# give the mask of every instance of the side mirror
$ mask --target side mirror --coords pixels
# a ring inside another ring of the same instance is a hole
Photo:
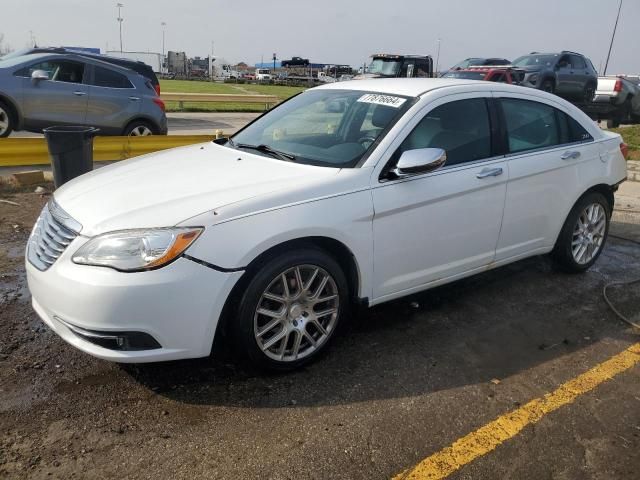
[[[37,82],[43,80],[49,80],[49,76],[47,72],[43,70],[34,70],[31,75],[31,79],[35,82]]]
[[[403,152],[398,161],[396,167],[390,171],[396,178],[402,178],[433,171],[441,167],[446,163],[447,157],[445,150],[438,148],[423,148],[410,150]]]

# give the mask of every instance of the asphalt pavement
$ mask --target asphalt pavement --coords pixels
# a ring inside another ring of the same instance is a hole
[[[603,285],[640,276],[640,230],[639,183],[619,191],[609,240],[598,263],[583,275],[568,275],[557,271],[547,256],[536,257],[400,300],[384,304],[349,319],[327,355],[298,372],[276,375],[252,371],[238,365],[222,343],[210,359],[124,367],[95,359],[74,349],[46,328],[31,309],[25,281],[22,254],[31,226],[47,197],[29,193],[2,193],[2,198],[19,205],[0,204],[0,478],[347,479],[383,479],[406,473],[435,455],[442,460],[433,478],[447,470],[453,479],[640,479],[640,364],[622,365],[616,359],[630,348],[639,349],[640,335],[617,317],[602,300]],[[609,288],[610,298],[626,316],[640,322],[640,284]],[[542,402],[559,389],[563,402],[528,419],[514,415],[536,399]],[[575,379],[595,368],[600,374],[584,387],[577,388]],[[188,323],[188,312],[178,321]]]

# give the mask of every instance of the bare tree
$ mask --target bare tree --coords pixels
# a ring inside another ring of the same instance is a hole
[[[0,56],[4,55],[11,52],[12,50],[11,46],[9,44],[5,44],[4,41],[4,34],[0,33]]]

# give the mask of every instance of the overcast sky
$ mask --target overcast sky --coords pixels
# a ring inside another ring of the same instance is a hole
[[[619,0],[346,0],[122,0],[124,51],[162,51],[162,22],[166,22],[166,50],[186,51],[189,56],[207,56],[214,40],[214,54],[235,63],[241,61],[254,64],[263,58],[269,62],[274,51],[282,59],[300,56],[319,63],[340,63],[360,65],[374,52],[430,54],[436,57],[437,39],[441,38],[440,66],[447,67],[466,57],[498,56],[512,59],[532,51],[574,50],[586,54],[597,68],[604,65]],[[119,46],[116,1],[94,0],[1,0],[12,5],[2,9],[0,32],[14,49],[28,46],[31,30],[39,45],[88,46],[116,50]],[[625,0],[608,73],[640,73],[639,39],[640,0]]]

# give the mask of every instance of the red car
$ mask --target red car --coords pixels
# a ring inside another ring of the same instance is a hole
[[[452,70],[444,74],[442,78],[447,78],[470,79],[505,83],[512,84],[518,84],[524,76],[524,72],[518,69],[501,66],[479,66],[477,67],[470,67],[458,70]]]

